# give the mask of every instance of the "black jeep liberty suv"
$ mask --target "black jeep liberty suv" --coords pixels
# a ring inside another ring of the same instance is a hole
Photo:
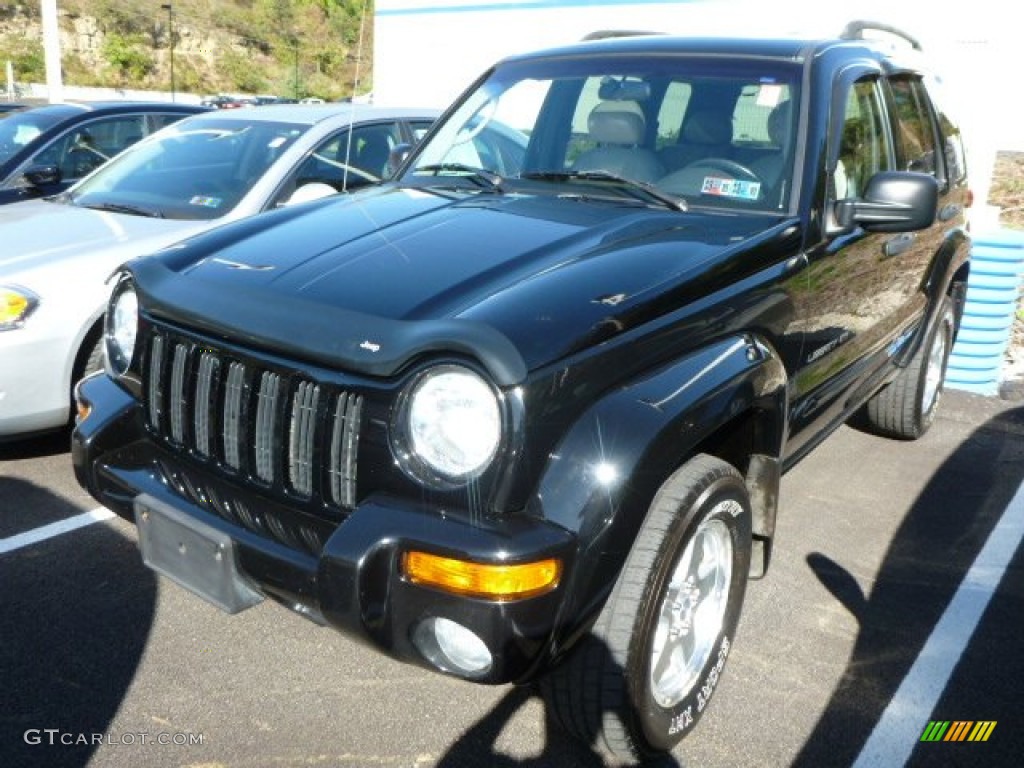
[[[915,439],[933,422],[970,269],[964,211],[969,202],[963,144],[911,39],[880,43],[856,23],[831,40],[684,39],[658,35],[613,36],[503,60],[472,85],[416,147],[393,147],[394,178],[368,191],[257,215],[124,265],[115,278],[106,323],[106,371],[81,383],[72,454],[78,479],[98,501],[136,523],[146,564],[232,613],[269,597],[401,660],[481,683],[539,684],[560,722],[576,736],[633,759],[672,749],[703,714],[733,645],[747,581],[769,567],[782,473],[851,417],[884,436]]]

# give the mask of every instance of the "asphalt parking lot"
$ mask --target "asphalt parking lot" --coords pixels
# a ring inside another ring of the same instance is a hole
[[[663,765],[694,766],[1019,766],[1024,752],[1024,550],[1021,546],[1023,497],[1014,497],[1024,478],[1024,404],[948,391],[934,429],[919,443],[896,443],[842,428],[785,477],[775,558],[767,579],[751,585],[733,652],[713,704],[696,731]],[[0,766],[255,768],[289,766],[444,766],[605,766],[590,747],[569,742],[547,726],[544,707],[528,690],[478,687],[395,663],[269,603],[231,618],[144,569],[137,555],[134,529],[115,517],[60,533],[44,526],[77,520],[97,506],[73,481],[65,434],[53,438],[0,447],[0,740]],[[986,741],[919,741],[929,721],[993,723]]]

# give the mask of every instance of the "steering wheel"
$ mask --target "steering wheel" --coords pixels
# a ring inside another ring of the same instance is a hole
[[[736,177],[751,181],[760,181],[760,177],[752,170],[748,167],[731,159],[716,157],[712,157],[694,161],[683,168],[681,172],[689,171],[701,168],[708,168],[721,171]]]
[[[697,196],[701,195],[709,171],[715,171],[740,180],[761,183],[761,179],[755,172],[746,166],[727,158],[711,157],[695,161],[672,173],[658,180],[656,184],[661,190],[680,196]]]

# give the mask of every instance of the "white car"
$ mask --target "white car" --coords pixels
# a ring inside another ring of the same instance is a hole
[[[59,196],[0,207],[0,441],[64,426],[70,421],[73,385],[79,378],[101,367],[102,316],[109,294],[108,277],[120,263],[161,250],[183,239],[225,223],[282,206],[356,188],[379,180],[386,172],[392,147],[414,143],[429,127],[440,111],[337,104],[317,106],[286,105],[204,113],[181,121],[143,140]]]

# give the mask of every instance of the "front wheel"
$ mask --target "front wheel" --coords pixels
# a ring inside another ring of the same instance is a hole
[[[588,743],[598,743],[617,757],[636,760],[670,750],[692,729],[707,707],[731,649],[745,591],[751,548],[751,516],[749,498],[741,476],[731,465],[703,454],[686,463],[669,478],[656,495],[612,593],[592,631],[564,663],[552,671],[541,685],[550,710],[566,730]]]

